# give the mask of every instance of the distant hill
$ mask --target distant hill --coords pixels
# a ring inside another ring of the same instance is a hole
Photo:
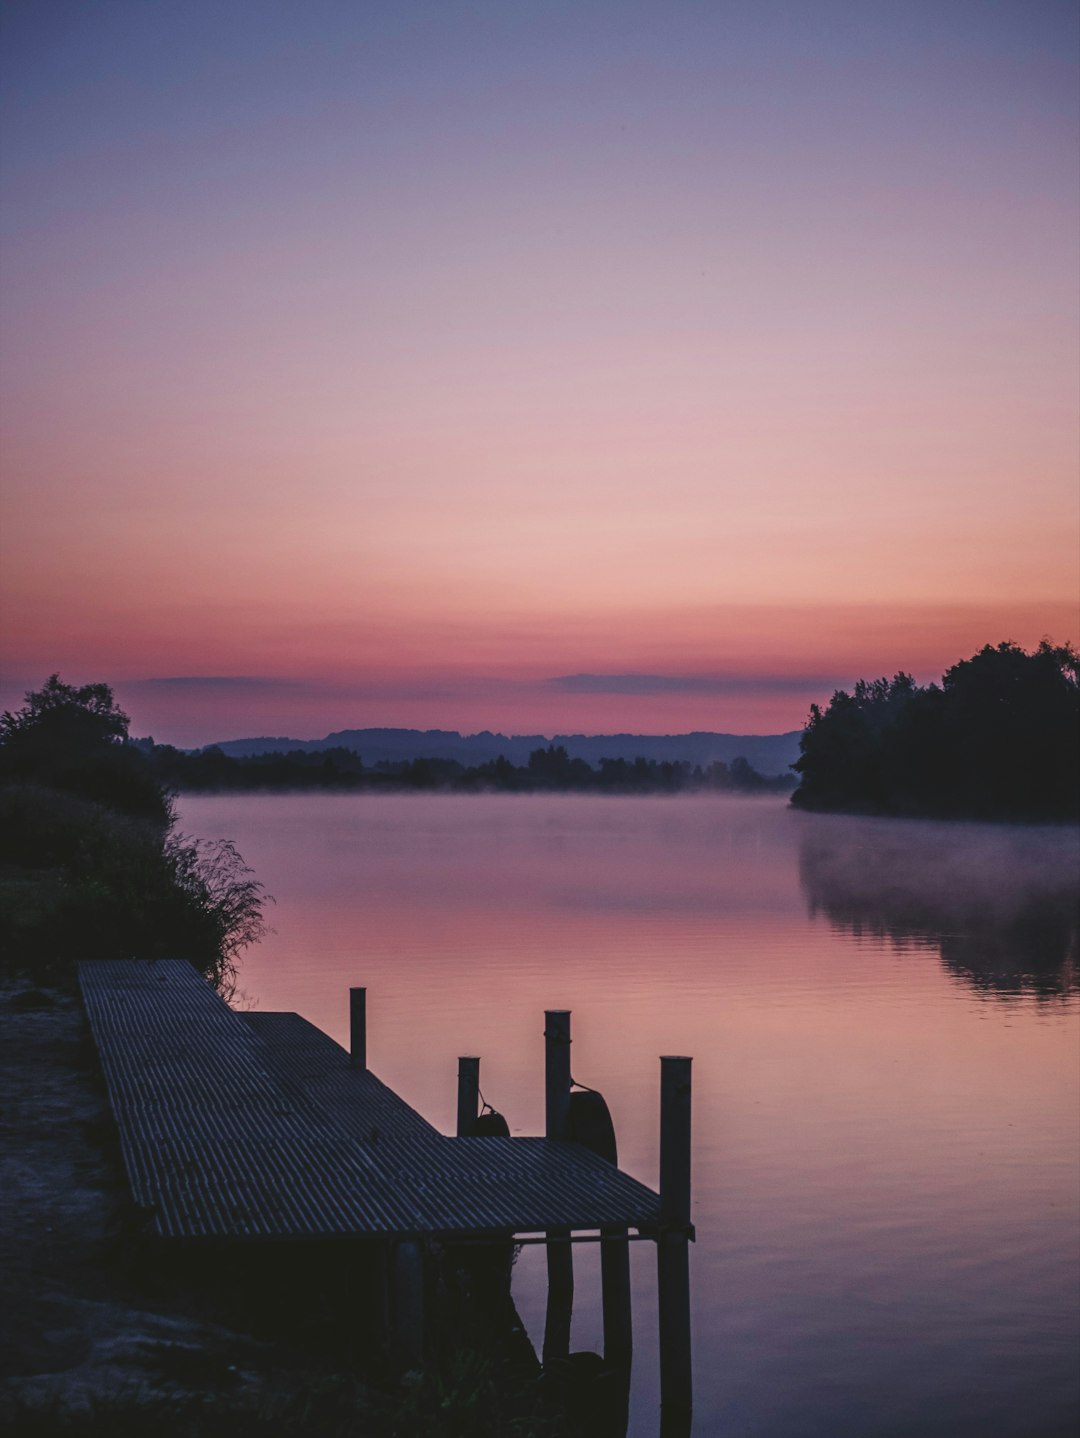
[[[738,735],[700,731],[679,735],[638,735],[625,733],[610,735],[505,735],[488,731],[463,736],[458,731],[369,728],[337,731],[321,739],[301,740],[284,737],[258,737],[223,741],[215,746],[230,756],[241,757],[277,751],[299,750],[310,752],[339,747],[356,751],[368,768],[385,761],[398,762],[421,758],[455,760],[469,766],[492,761],[501,755],[514,765],[526,765],[530,753],[549,744],[565,747],[571,758],[581,758],[594,765],[602,758],[631,760],[639,756],[658,761],[682,761],[705,765],[717,760],[728,763],[741,755],[761,774],[769,776],[784,773],[798,756],[801,730],[775,735]]]

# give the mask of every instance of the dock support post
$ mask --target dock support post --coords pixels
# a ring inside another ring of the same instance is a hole
[[[396,1244],[394,1255],[394,1344],[396,1360],[406,1369],[417,1368],[422,1363],[424,1342],[424,1257],[420,1241],[413,1239],[403,1239]]]
[[[692,1386],[688,1244],[692,1231],[690,1221],[691,1174],[690,1163],[691,1101],[691,1058],[669,1056],[661,1058],[660,1168],[660,1226],[657,1243],[660,1371],[662,1431],[666,1436],[688,1431],[692,1405]]]
[[[546,1250],[548,1277],[548,1294],[542,1358],[545,1365],[567,1359],[569,1354],[574,1286],[572,1246],[568,1241],[569,1230],[548,1230]],[[545,1132],[548,1139],[564,1139],[567,1126],[571,1080],[570,1049],[570,1012],[565,1010],[547,1010],[545,1016]]]
[[[546,1250],[548,1277],[548,1289],[542,1355],[544,1367],[567,1360],[569,1356],[574,1288],[572,1246],[569,1242],[569,1230],[548,1230]]]
[[[621,1225],[603,1229],[600,1248],[604,1355],[607,1366],[629,1370],[632,1358],[632,1330],[629,1244],[626,1226]]]
[[[351,987],[349,991],[350,1005],[350,1067],[362,1070],[367,1070],[366,1021],[366,987]]]
[[[479,1100],[479,1073],[480,1061],[479,1057],[459,1057],[458,1062],[457,1115],[456,1132],[458,1137],[472,1136],[478,1112]]]

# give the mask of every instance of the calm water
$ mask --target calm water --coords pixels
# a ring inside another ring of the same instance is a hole
[[[656,1184],[659,1054],[694,1055],[694,1222],[695,1435],[1041,1438],[1074,1432],[1080,1391],[1080,998],[1075,987],[1077,832],[860,820],[792,814],[779,801],[501,796],[186,797],[182,824],[190,834],[231,836],[277,900],[271,936],[244,960],[241,987],[257,1007],[298,1010],[344,1043],[348,984],[368,985],[370,1066],[446,1132],[453,1132],[457,1055],[481,1054],[481,1089],[519,1133],[543,1132],[543,1009],[573,1009],[574,1077],[605,1092],[614,1114],[623,1167]],[[652,1244],[633,1245],[635,1350],[632,1434],[656,1434],[655,1294]],[[600,1349],[598,1265],[589,1247],[578,1248],[574,1347]],[[543,1253],[529,1249],[515,1269],[515,1299],[536,1341],[543,1330]]]

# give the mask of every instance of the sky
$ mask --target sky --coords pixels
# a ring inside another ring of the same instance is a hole
[[[926,681],[985,643],[1080,640],[1080,334],[1077,7],[1054,0],[708,0],[494,0],[490,3],[320,0],[6,0],[0,34],[1,705],[47,677],[112,683],[137,732],[180,744],[382,725],[532,733],[794,730],[838,685],[903,669]]]

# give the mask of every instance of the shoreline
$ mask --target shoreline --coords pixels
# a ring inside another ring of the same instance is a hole
[[[261,1371],[267,1355],[256,1341],[155,1290],[138,1268],[137,1221],[128,1197],[109,1111],[98,1079],[79,999],[60,989],[8,978],[0,989],[5,1042],[0,1051],[0,1075],[6,1096],[0,1191],[0,1265],[3,1299],[0,1332],[0,1414],[18,1421],[41,1411],[60,1421],[91,1413],[121,1396],[133,1405],[190,1399],[214,1380],[231,1391],[264,1387],[270,1373]]]

